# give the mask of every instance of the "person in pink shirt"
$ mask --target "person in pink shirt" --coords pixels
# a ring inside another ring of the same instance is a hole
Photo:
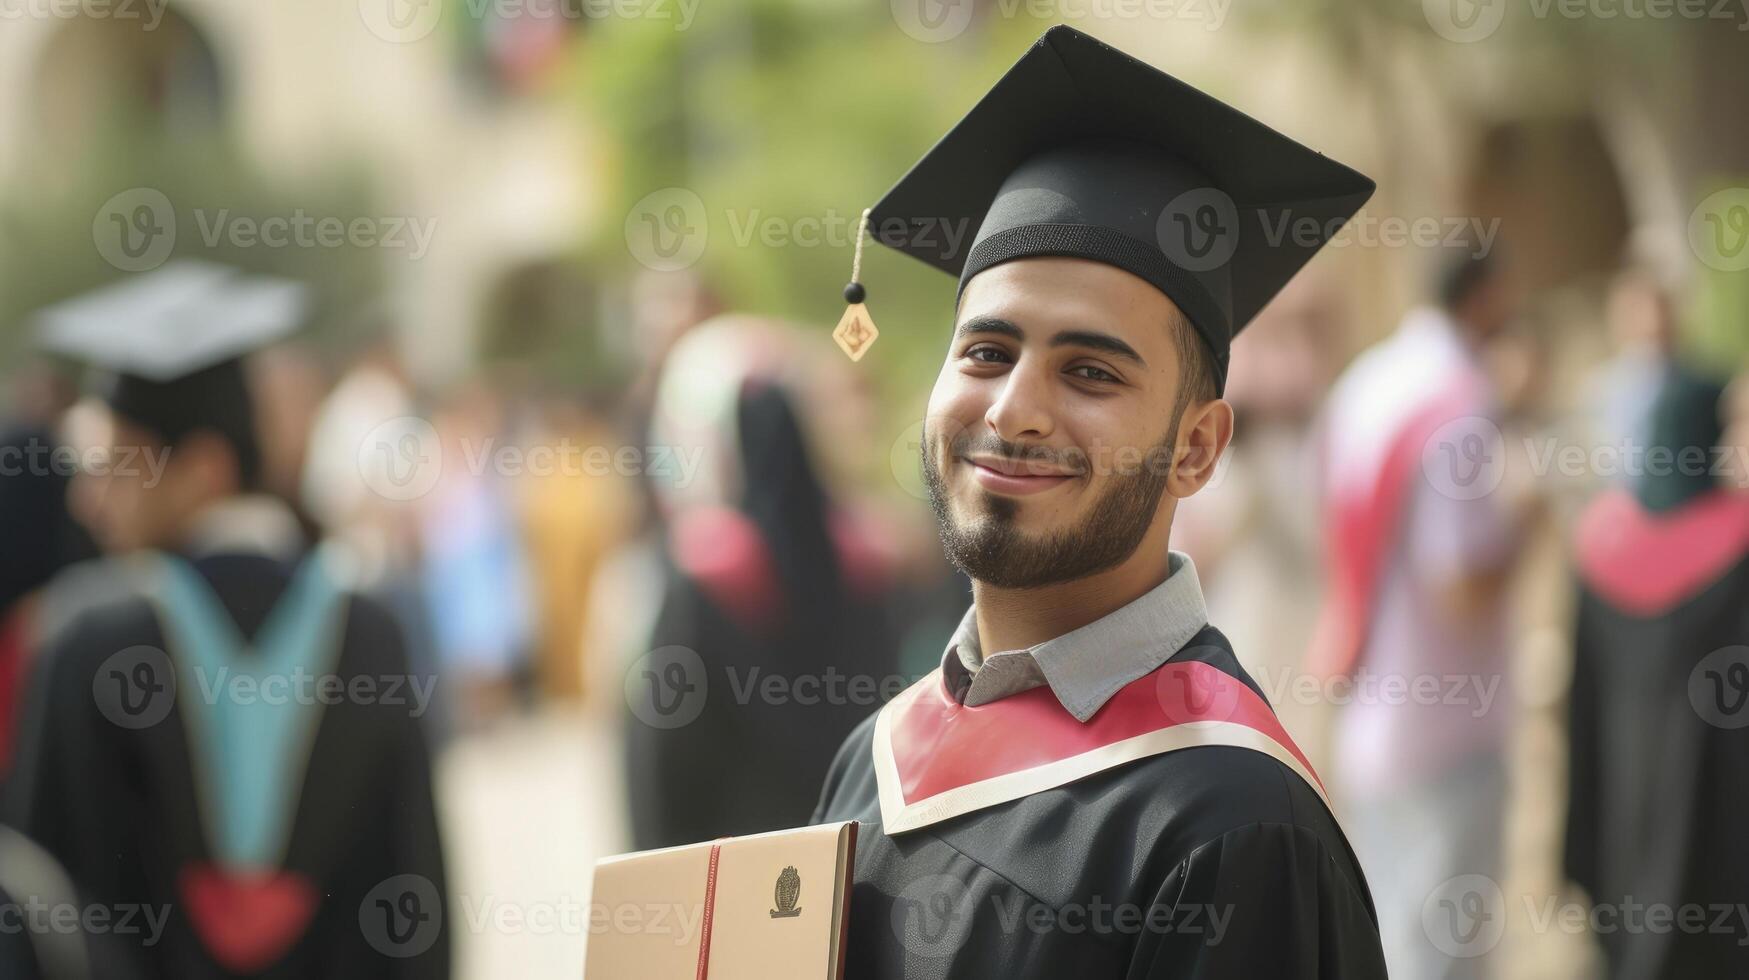
[[[1509,275],[1494,254],[1466,250],[1439,270],[1436,305],[1412,310],[1392,335],[1361,354],[1336,382],[1327,409],[1322,454],[1328,593],[1310,654],[1311,666],[1342,704],[1334,736],[1334,787],[1377,895],[1381,932],[1392,977],[1484,976],[1491,928],[1485,883],[1498,878],[1505,784],[1505,746],[1513,708],[1507,680],[1509,579],[1522,541],[1520,518],[1499,485],[1505,465],[1498,399],[1482,364],[1481,349],[1512,319],[1516,302]]]

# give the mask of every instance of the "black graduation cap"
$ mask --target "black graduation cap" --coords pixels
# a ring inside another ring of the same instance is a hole
[[[227,266],[190,260],[180,260],[39,311],[35,316],[38,344],[45,351],[78,360],[103,372],[102,397],[116,413],[152,431],[172,445],[198,429],[210,429],[227,438],[238,451],[245,475],[253,471],[257,449],[253,410],[242,358],[282,338],[302,321],[306,298],[305,287],[292,281],[247,275]]]
[[[1212,97],[1082,32],[1060,24],[1047,30],[981,100],[872,208],[869,221],[875,239],[959,277],[961,291],[977,272],[1015,258],[1050,255],[1082,257],[1115,265],[1154,284],[1173,300],[1207,341],[1216,359],[1218,387],[1224,389],[1230,341],[1372,194],[1372,180],[1295,142]]]

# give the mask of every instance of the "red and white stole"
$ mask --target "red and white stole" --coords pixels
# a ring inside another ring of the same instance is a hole
[[[1588,505],[1577,525],[1575,547],[1579,577],[1594,591],[1626,614],[1647,617],[1660,615],[1691,599],[1714,583],[1749,552],[1749,496],[1726,488],[1715,489],[1665,513],[1648,512],[1629,491],[1618,488],[1605,492]]]
[[[1058,787],[1126,763],[1182,749],[1204,746],[1234,746],[1268,754],[1302,777],[1328,805],[1323,785],[1262,697],[1238,679],[1205,662],[1170,662],[1119,689],[1086,724],[1079,721],[1043,686],[971,708],[955,701],[937,668],[886,705],[877,717],[872,748],[884,830],[891,836]]]

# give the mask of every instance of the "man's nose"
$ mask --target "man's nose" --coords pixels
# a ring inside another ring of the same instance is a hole
[[[1033,441],[1048,438],[1054,431],[1051,379],[1046,368],[1029,366],[1024,358],[1003,378],[1001,391],[985,413],[985,423],[998,436],[1008,442]]]

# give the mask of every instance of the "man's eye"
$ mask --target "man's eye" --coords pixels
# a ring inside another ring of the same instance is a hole
[[[972,359],[989,363],[1005,363],[1008,359],[1006,352],[995,346],[984,345],[969,349],[964,356]]]
[[[1100,381],[1114,381],[1118,380],[1115,376],[1097,367],[1090,365],[1080,365],[1070,369],[1070,373],[1087,372],[1079,375],[1089,380]]]

